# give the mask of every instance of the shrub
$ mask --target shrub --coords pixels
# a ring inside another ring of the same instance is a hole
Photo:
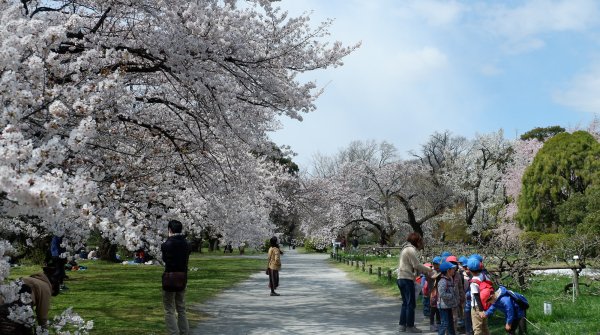
[[[304,245],[306,250],[310,251],[321,252],[327,252],[327,246],[322,244],[323,243],[318,243],[318,242],[312,239],[306,239]]]
[[[543,245],[550,249],[554,249],[562,245],[560,243],[569,237],[565,234],[556,233],[552,233],[550,234],[543,234],[538,238],[537,242],[539,245]]]
[[[539,237],[540,238],[543,234],[542,232],[534,231],[526,231],[528,232],[524,232],[520,235],[520,239],[523,245],[530,246],[534,246],[538,244]]]

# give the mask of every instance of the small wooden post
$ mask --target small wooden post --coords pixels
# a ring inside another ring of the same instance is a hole
[[[579,296],[579,274],[578,269],[573,268],[572,270],[573,272],[573,300],[575,300],[575,298]]]
[[[372,275],[373,271],[372,264],[369,265],[369,270],[368,271],[369,275]]]
[[[390,283],[392,279],[392,270],[390,269],[387,270],[387,275],[388,283]]]
[[[378,267],[377,270],[378,278],[381,278],[382,274],[382,270],[381,267]]]
[[[360,268],[359,267],[359,261],[356,261],[356,269]]]
[[[365,272],[365,264],[363,261],[361,265],[362,268],[362,272]]]

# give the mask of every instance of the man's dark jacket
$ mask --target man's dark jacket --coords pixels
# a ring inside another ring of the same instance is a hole
[[[191,250],[190,246],[183,235],[175,235],[170,237],[161,245],[162,259],[165,264],[165,272],[187,272],[188,261]]]

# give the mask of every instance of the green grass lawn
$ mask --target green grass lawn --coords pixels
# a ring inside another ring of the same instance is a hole
[[[93,334],[165,334],[164,315],[162,303],[161,277],[164,267],[145,265],[126,265],[95,261],[81,261],[80,264],[89,267],[86,271],[67,272],[69,278],[65,283],[70,289],[54,297],[51,304],[50,319],[72,305],[73,310],[85,319],[94,321]],[[227,288],[247,278],[253,273],[264,270],[266,261],[261,259],[241,258],[234,253],[232,258],[216,251],[214,254],[192,254],[189,267],[199,269],[189,273],[188,285],[186,296],[188,311],[188,318],[192,327],[203,316],[188,307],[193,304],[201,303]],[[25,276],[41,271],[39,266],[14,267],[11,273],[11,278]]]
[[[581,279],[581,283],[592,283],[590,287],[581,286],[581,294],[574,304],[570,294],[563,293],[563,287],[572,281],[570,276],[536,276],[531,279],[529,291],[521,292],[529,299],[530,307],[527,312],[527,317],[535,326],[528,324],[528,330],[531,335],[543,335],[547,334],[558,335],[584,334],[595,335],[600,334],[600,281],[593,282],[583,277]],[[397,256],[389,258],[383,257],[368,258],[367,263],[373,265],[373,275],[351,266],[332,260],[332,264],[347,272],[350,277],[369,286],[384,296],[399,297],[399,291],[395,282],[395,274],[390,282],[386,277],[387,269],[396,269],[398,261]],[[497,312],[490,321],[490,330],[492,334],[505,334],[503,313]],[[553,315],[545,315],[543,310],[544,302],[552,303]],[[383,278],[377,278],[377,267],[382,267]],[[416,311],[421,311],[423,306],[419,303]]]

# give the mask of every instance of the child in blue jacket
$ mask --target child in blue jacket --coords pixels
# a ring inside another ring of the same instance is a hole
[[[519,334],[523,334],[527,333],[525,320],[526,312],[509,293],[507,289],[503,286],[499,286],[501,287],[493,294],[489,297],[491,304],[490,308],[484,312],[480,312],[480,316],[483,318],[487,318],[493,315],[496,310],[501,311],[505,316],[505,329],[508,334]]]

